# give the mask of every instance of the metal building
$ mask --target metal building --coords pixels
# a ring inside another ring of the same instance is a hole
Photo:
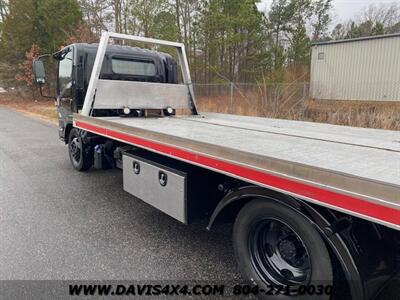
[[[343,100],[390,101],[400,101],[400,33],[398,34],[377,36],[353,39],[325,42],[313,44],[312,49],[311,78],[311,98],[316,99]]]

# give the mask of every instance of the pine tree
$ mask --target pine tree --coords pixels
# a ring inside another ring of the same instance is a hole
[[[202,42],[200,46],[204,56],[204,65],[203,69],[206,70],[204,76],[204,81],[243,81],[250,80],[261,66],[260,61],[262,56],[266,51],[265,38],[263,24],[263,16],[258,10],[256,5],[260,1],[246,0],[242,1],[234,0],[227,0],[221,1],[212,0],[203,2],[203,6],[199,18],[199,22],[200,26],[199,31],[202,36]]]
[[[82,15],[77,1],[73,0],[10,0],[8,3],[8,13],[2,24],[2,33],[0,39],[0,59],[2,63],[14,66],[14,72],[2,75],[13,78],[19,71],[17,66],[25,60],[25,55],[29,52],[33,45],[37,45],[44,53],[51,53],[59,49],[72,34],[82,21]]]
[[[315,41],[322,39],[326,33],[330,24],[332,20],[330,13],[332,8],[332,0],[318,0],[313,4],[313,8],[315,17],[311,24],[313,29],[312,39]]]

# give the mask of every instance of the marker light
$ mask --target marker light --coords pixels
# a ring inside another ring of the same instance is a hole
[[[130,108],[126,107],[124,107],[123,110],[123,112],[125,115],[129,115],[131,112]]]
[[[167,107],[166,109],[166,113],[169,115],[173,115],[174,113],[174,109],[171,107]]]

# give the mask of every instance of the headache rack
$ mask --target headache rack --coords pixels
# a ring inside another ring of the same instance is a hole
[[[185,109],[190,110],[193,115],[197,115],[194,92],[192,83],[184,44],[115,33],[106,32],[102,34],[87,91],[81,114],[85,116],[91,116],[94,109],[122,109],[127,107],[134,109],[165,109],[169,107],[176,109]],[[115,40],[126,40],[162,46],[168,46],[176,49],[179,57],[179,62],[182,72],[183,84],[151,83],[100,79],[100,75],[107,47],[111,38]]]

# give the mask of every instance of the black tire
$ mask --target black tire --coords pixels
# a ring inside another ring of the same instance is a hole
[[[83,172],[88,170],[93,164],[93,149],[91,146],[84,143],[81,134],[80,130],[73,128],[70,132],[68,140],[68,148],[69,156],[72,166],[78,171]]]
[[[280,288],[284,286],[286,291],[290,290],[290,293],[279,293],[279,295],[269,296],[264,293],[259,294],[260,298],[270,299],[330,299],[329,292],[325,290],[323,295],[314,295],[306,294],[301,295],[297,292],[300,286],[315,286],[322,285],[326,288],[332,288],[333,281],[332,262],[326,246],[320,234],[309,220],[293,209],[281,203],[262,199],[255,199],[244,206],[239,213],[235,222],[233,232],[233,240],[236,259],[244,279],[249,281],[252,285],[257,285],[264,290],[268,290],[272,287]]]

